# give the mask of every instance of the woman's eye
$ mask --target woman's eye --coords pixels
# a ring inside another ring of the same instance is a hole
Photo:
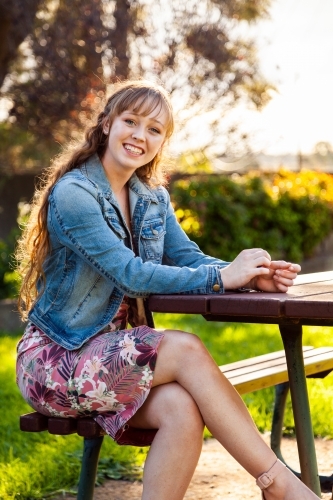
[[[160,130],[156,129],[157,128],[152,128],[151,130],[153,133],[160,134]]]
[[[130,125],[133,125],[135,122],[131,119],[127,119],[124,121]]]

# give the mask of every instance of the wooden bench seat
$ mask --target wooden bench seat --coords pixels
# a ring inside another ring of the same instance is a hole
[[[243,394],[274,386],[288,381],[288,375],[285,355],[285,351],[281,350],[267,354],[220,366],[221,370],[240,394]],[[303,352],[305,371],[307,377],[318,377],[321,373],[325,377],[333,368],[333,347],[326,347],[314,348],[310,346],[303,346]]]
[[[240,394],[252,392],[265,388],[276,386],[276,396],[272,427],[272,448],[279,458],[283,460],[280,449],[280,443],[282,434],[284,410],[288,386],[288,375],[285,353],[283,350],[220,366],[221,370]],[[77,419],[70,419],[55,417],[47,417],[37,412],[33,412],[20,417],[20,430],[27,432],[38,432],[46,430],[52,434],[66,435],[76,433],[84,438],[84,448],[77,500],[92,500],[100,448],[103,440],[104,432],[92,418],[88,417]],[[314,348],[306,345],[303,350],[306,377],[326,377],[333,369],[333,347],[326,347]],[[332,486],[332,477],[322,477],[322,482],[324,489]]]

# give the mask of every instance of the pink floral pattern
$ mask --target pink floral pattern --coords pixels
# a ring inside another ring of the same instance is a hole
[[[158,347],[163,337],[162,333],[146,326],[142,326],[130,329],[124,329],[127,316],[127,303],[125,307],[121,308],[117,317],[103,332],[93,337],[78,350],[69,351],[53,342],[33,324],[28,325],[18,345],[17,372],[17,383],[25,399],[35,410],[47,415],[71,418],[78,418],[82,416],[92,416],[110,436],[118,442],[128,427],[126,423],[141,406],[148,396],[152,383]],[[131,441],[130,444],[139,444]]]

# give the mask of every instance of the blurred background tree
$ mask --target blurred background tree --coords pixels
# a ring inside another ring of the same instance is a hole
[[[242,23],[250,23],[267,14],[269,0],[202,0],[199,4],[194,0],[184,2],[160,0],[73,0],[69,2],[62,0],[29,0],[30,15],[17,37],[16,45],[25,38],[19,49],[8,50],[6,62],[2,65],[3,73],[8,72],[1,91],[10,110],[8,120],[0,124],[0,137],[6,144],[6,151],[0,151],[0,169],[19,171],[24,168],[45,166],[61,144],[77,135],[103,100],[108,84],[118,79],[142,77],[161,81],[170,93],[181,123],[179,142],[186,139],[192,118],[206,114],[206,127],[212,127],[214,134],[206,137],[209,144],[214,136],[217,142],[221,141],[221,116],[241,99],[260,109],[269,99],[270,86],[259,73],[253,41],[244,41],[236,31]],[[13,31],[20,22],[19,0],[14,0],[8,22],[7,31]]]
[[[9,2],[6,0],[1,0],[0,3],[1,14],[0,23],[0,87],[9,69],[9,65],[13,59],[17,56],[18,48],[25,38],[32,31],[35,17],[39,6],[40,0],[26,0],[24,3],[20,0],[12,0]]]

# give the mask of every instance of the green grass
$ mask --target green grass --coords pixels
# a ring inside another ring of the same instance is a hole
[[[15,348],[18,338],[0,336],[0,398],[1,408],[0,431],[0,500],[22,500],[46,498],[52,492],[62,490],[70,490],[75,486],[79,472],[82,443],[82,439],[75,435],[67,436],[53,436],[45,432],[33,434],[20,432],[18,427],[19,415],[31,411],[30,407],[24,402],[15,384]],[[282,349],[282,342],[277,327],[273,325],[251,325],[224,323],[209,323],[199,316],[185,315],[156,314],[155,319],[157,328],[176,328],[198,334],[206,345],[218,364],[223,364],[275,350]],[[137,448],[117,446],[111,439],[105,437],[102,449],[100,477],[107,476],[117,478],[124,476],[136,477],[145,457],[145,452]],[[333,412],[333,373],[324,379],[309,379],[308,383],[314,432],[317,436],[333,437],[333,422],[330,416]],[[272,388],[243,396],[245,401],[257,425],[262,432],[270,429],[274,392]],[[333,345],[333,328],[305,327],[304,344],[316,346]],[[289,401],[285,421],[287,433],[293,434],[294,428]]]

